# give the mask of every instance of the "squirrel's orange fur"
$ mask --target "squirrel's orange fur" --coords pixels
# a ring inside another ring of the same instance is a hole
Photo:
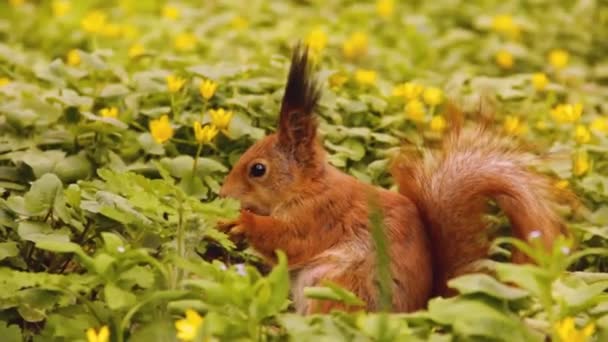
[[[333,302],[316,302],[303,297],[303,288],[328,280],[347,288],[366,302],[366,309],[373,310],[379,306],[375,270],[375,253],[370,231],[369,214],[370,196],[376,196],[382,210],[391,259],[393,310],[410,311],[423,308],[432,295],[446,294],[446,282],[451,278],[466,271],[470,263],[487,255],[488,243],[482,219],[487,199],[492,198],[500,205],[510,220],[515,237],[526,240],[532,230],[540,231],[545,246],[549,247],[562,228],[559,218],[551,209],[551,187],[546,179],[527,170],[524,154],[510,148],[500,139],[480,128],[472,130],[455,130],[446,138],[443,150],[426,160],[403,156],[393,163],[392,173],[400,187],[401,194],[365,184],[329,165],[325,158],[325,152],[316,137],[317,125],[313,112],[321,92],[310,74],[307,51],[298,47],[294,54],[280,113],[278,132],[259,141],[242,156],[225,180],[220,195],[240,199],[243,210],[239,219],[225,226],[234,234],[244,234],[253,247],[268,259],[273,261],[275,249],[283,250],[287,255],[293,283],[292,293],[297,310],[304,313],[326,311],[339,307]]]

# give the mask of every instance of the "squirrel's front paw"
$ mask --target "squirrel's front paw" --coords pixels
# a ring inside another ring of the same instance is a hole
[[[217,226],[218,230],[219,230],[227,234],[234,239],[242,239],[244,234],[244,228],[242,224],[240,219],[229,221],[224,221],[218,222]]]
[[[217,228],[221,231],[226,233],[232,238],[240,239],[244,238],[245,232],[247,228],[252,226],[254,222],[254,214],[251,212],[246,210],[242,210],[239,218],[235,220],[223,222],[218,222]]]

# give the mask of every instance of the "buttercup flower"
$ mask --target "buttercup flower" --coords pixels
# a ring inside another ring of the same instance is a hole
[[[569,185],[569,181],[567,180],[560,180],[555,183],[554,186],[559,189],[566,189]]]
[[[234,17],[233,18],[230,23],[232,28],[236,29],[237,30],[242,30],[246,28],[249,25],[248,20],[238,15]]]
[[[143,55],[145,53],[145,49],[143,45],[139,43],[132,44],[129,48],[127,53],[130,58],[136,58]]]
[[[417,99],[423,92],[425,88],[421,85],[413,82],[407,82],[402,84],[397,85],[393,90],[392,95],[398,97],[403,97],[407,100],[412,100]]]
[[[444,131],[447,125],[446,121],[443,116],[439,115],[434,115],[430,122],[430,127],[432,131],[440,133]]]
[[[170,4],[167,4],[163,6],[161,13],[163,17],[171,20],[175,20],[179,18],[181,14],[180,9]]]
[[[57,18],[65,16],[70,10],[71,8],[71,4],[69,1],[65,0],[54,0],[51,4],[51,9],[54,17],[58,17]]]
[[[336,72],[330,76],[328,80],[331,88],[336,89],[342,87],[348,80],[348,75],[345,74],[341,72]]]
[[[608,133],[608,118],[603,117],[599,117],[595,119],[594,119],[591,124],[590,126],[592,130],[605,134]]]
[[[355,79],[360,85],[369,86],[375,85],[377,76],[375,71],[371,70],[359,69],[355,71]]]
[[[100,331],[96,331],[94,330],[96,329],[90,328],[86,331],[87,341],[90,342],[108,342],[110,333],[109,329],[107,326],[103,326],[98,330]]]
[[[108,107],[100,110],[100,115],[105,118],[117,118],[118,116],[118,109],[115,107]]]
[[[376,5],[376,10],[379,16],[386,19],[387,18],[391,17],[394,11],[394,1],[392,0],[377,0]]]
[[[511,15],[498,15],[493,18],[492,23],[492,29],[497,32],[503,35],[513,39],[518,37],[520,32],[519,26],[515,23]]]
[[[347,40],[343,44],[343,52],[346,58],[351,59],[367,54],[368,46],[368,38],[366,34],[361,32],[356,32]]]
[[[512,54],[505,50],[500,50],[495,56],[495,60],[498,65],[502,68],[505,69],[509,69],[513,67],[514,62],[514,58]]]
[[[107,17],[105,13],[101,11],[97,10],[88,13],[81,21],[81,26],[83,30],[89,33],[96,34],[101,32],[105,28],[107,21]]]
[[[532,75],[531,81],[533,86],[535,90],[539,91],[543,91],[546,87],[549,82],[547,75],[539,72]]]
[[[405,109],[407,117],[412,120],[416,122],[420,122],[424,121],[425,111],[424,105],[421,101],[414,99],[415,100],[410,100],[406,105]]]
[[[10,84],[11,80],[9,78],[5,77],[0,77],[0,88],[5,86],[9,84]]]
[[[557,323],[555,327],[557,333],[561,341],[566,342],[584,342],[588,341],[590,337],[594,334],[595,330],[595,325],[592,323],[589,324],[582,329],[578,330],[575,325],[574,318],[568,317]]]
[[[190,309],[185,311],[186,317],[182,319],[175,322],[175,326],[177,331],[177,337],[182,341],[193,341],[196,337],[199,329],[203,323],[203,318],[195,311]]]
[[[581,117],[583,110],[582,104],[578,103],[573,105],[569,104],[561,104],[557,106],[551,110],[551,114],[556,122],[561,123],[572,123],[577,121]]]
[[[99,34],[105,37],[111,38],[115,38],[121,36],[122,32],[123,34],[122,26],[112,23],[107,23],[100,29]]]
[[[577,125],[575,129],[574,137],[576,142],[580,144],[584,144],[589,142],[591,138],[591,134],[589,130],[583,125]]]
[[[586,173],[590,168],[590,162],[588,153],[584,150],[580,150],[582,151],[578,151],[574,154],[572,166],[573,174],[576,176],[580,176]]]
[[[121,32],[123,36],[129,39],[133,39],[137,37],[139,34],[139,29],[135,26],[128,24],[126,24],[121,26]]]
[[[26,2],[23,0],[9,0],[9,4],[14,7],[18,7],[24,4]]]
[[[310,32],[307,37],[305,41],[311,51],[316,54],[320,53],[325,47],[328,39],[327,35],[323,29],[319,28],[316,28]]]
[[[197,40],[196,36],[191,33],[181,33],[175,38],[174,45],[175,49],[179,51],[189,51],[193,50],[196,46],[197,42]]]
[[[505,120],[503,124],[504,129],[507,134],[515,135],[519,135],[524,133],[526,130],[526,125],[521,122],[519,117],[518,117],[510,115],[505,117]]]
[[[538,122],[537,120],[535,127],[539,130],[544,130],[548,128],[548,123],[544,120],[539,120]]]
[[[72,66],[76,66],[80,64],[81,63],[81,59],[79,51],[77,49],[73,49],[69,51],[68,52],[66,56],[66,61],[68,65]]]
[[[430,87],[426,89],[425,89],[423,94],[423,98],[424,102],[430,106],[435,106],[439,105],[442,101],[443,94],[442,90],[436,87]]]
[[[568,63],[569,59],[569,53],[566,51],[562,49],[553,49],[549,54],[549,63],[556,69],[561,69],[565,67]]]
[[[218,128],[219,130],[223,130],[227,128],[228,127],[233,115],[233,113],[234,112],[225,110],[222,108],[215,110],[210,110],[209,112],[211,119],[212,124]]]
[[[174,132],[167,115],[163,115],[158,119],[151,120],[149,123],[149,128],[152,136],[157,143],[161,144],[167,141],[172,137]]]
[[[195,135],[195,139],[198,144],[202,144],[209,143],[213,140],[218,133],[218,128],[214,125],[207,125],[202,127],[200,122],[196,121],[193,123],[193,127]]]
[[[173,75],[168,75],[166,78],[167,87],[169,92],[172,93],[176,93],[180,91],[184,84],[185,84],[186,80],[177,76]]]
[[[201,95],[205,100],[209,100],[214,95],[218,85],[217,83],[210,80],[202,80],[199,86],[199,91]]]

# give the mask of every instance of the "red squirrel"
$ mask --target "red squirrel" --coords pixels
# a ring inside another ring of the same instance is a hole
[[[333,309],[353,310],[336,302],[307,299],[303,293],[304,287],[319,285],[326,279],[351,291],[364,301],[366,310],[378,310],[380,306],[375,274],[375,252],[370,230],[370,195],[375,196],[382,211],[391,262],[393,306],[394,311],[409,312],[423,308],[432,296],[448,294],[447,281],[467,271],[469,264],[486,256],[488,249],[488,238],[484,233],[485,225],[482,219],[488,198],[494,199],[510,220],[515,237],[526,241],[533,230],[539,233],[543,245],[549,249],[562,229],[560,218],[552,209],[552,183],[545,177],[527,170],[524,154],[506,145],[504,140],[479,127],[473,130],[455,129],[444,138],[443,148],[428,161],[417,157],[403,156],[394,162],[391,172],[400,189],[398,193],[364,183],[330,165],[322,145],[317,138],[317,121],[314,112],[321,95],[321,88],[312,74],[308,48],[298,45],[294,51],[280,112],[277,132],[257,142],[244,153],[227,176],[219,195],[239,199],[242,207],[240,218],[221,227],[236,235],[243,235],[258,252],[270,261],[274,260],[277,248],[286,253],[292,278],[292,293],[296,310],[301,313],[329,312]],[[515,253],[514,261],[525,260]]]

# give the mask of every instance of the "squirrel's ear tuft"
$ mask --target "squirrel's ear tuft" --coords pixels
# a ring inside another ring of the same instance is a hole
[[[313,78],[308,51],[308,47],[298,43],[292,55],[291,65],[282,102],[279,120],[278,131],[280,146],[287,149],[296,158],[301,157],[312,149],[315,142],[317,126],[317,122],[314,115],[314,111],[321,95],[321,90],[315,78]]]

